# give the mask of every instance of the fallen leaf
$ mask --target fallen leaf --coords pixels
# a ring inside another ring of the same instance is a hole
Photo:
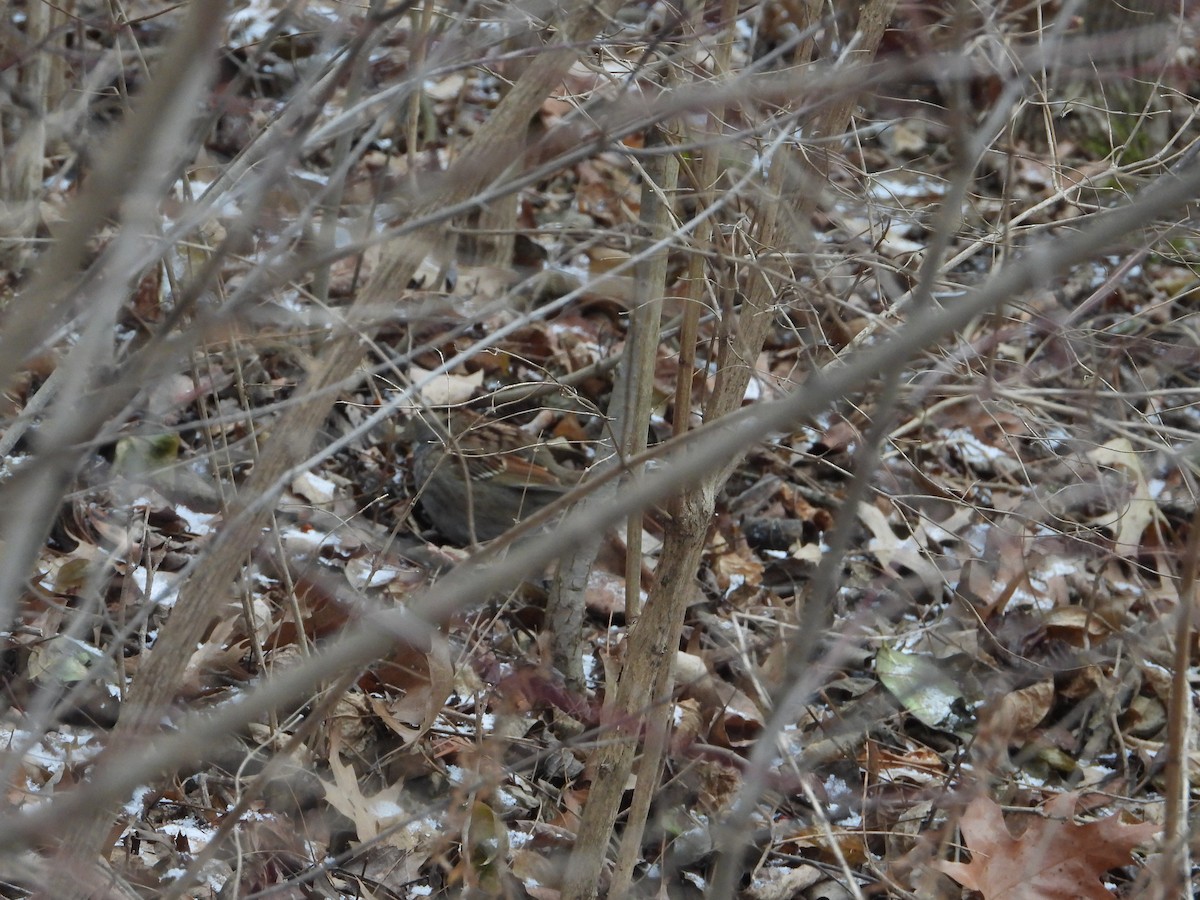
[[[972,856],[970,863],[940,862],[941,870],[967,888],[981,892],[986,900],[1113,900],[1114,896],[1100,881],[1108,870],[1132,863],[1131,849],[1153,838],[1159,830],[1157,823],[1123,824],[1116,815],[1078,826],[1073,819],[1078,794],[1066,793],[1053,798],[1044,806],[1044,817],[1035,819],[1018,838],[1013,837],[996,802],[981,796],[970,803],[958,823]]]
[[[1103,446],[1092,451],[1089,456],[1097,466],[1107,466],[1126,471],[1132,482],[1132,492],[1123,508],[1113,511],[1094,520],[1095,525],[1112,528],[1115,533],[1115,550],[1119,555],[1132,557],[1137,554],[1142,542],[1142,535],[1159,514],[1157,504],[1151,493],[1143,467],[1141,458],[1128,439],[1120,438],[1111,441]]]
[[[950,716],[952,704],[963,697],[956,683],[945,674],[935,661],[923,655],[908,653],[884,645],[876,655],[875,668],[881,682],[912,715],[931,728],[936,728]]]

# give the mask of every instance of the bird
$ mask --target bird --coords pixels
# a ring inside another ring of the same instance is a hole
[[[463,547],[495,539],[511,529],[517,522],[544,508],[575,487],[580,474],[554,460],[547,447],[532,435],[509,423],[465,410],[416,414],[406,427],[411,436],[412,472],[422,511],[441,536]]]

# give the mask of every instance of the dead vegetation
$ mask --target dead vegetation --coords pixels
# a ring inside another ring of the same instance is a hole
[[[61,4],[9,4],[0,30],[0,258],[2,730],[6,815],[0,819],[0,894],[6,897],[620,897],[1175,898],[1189,891],[1194,711],[1191,687],[1200,334],[1197,328],[1195,14],[1146,4],[1139,16],[1109,4],[653,3],[319,2]],[[451,422],[503,422],[507,455],[481,450],[467,430],[413,431],[412,416]],[[521,508],[535,476],[545,495]]]

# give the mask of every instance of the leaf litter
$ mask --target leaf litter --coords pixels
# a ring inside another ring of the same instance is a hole
[[[851,511],[842,506],[872,397],[850,398],[823,422],[802,424],[752,452],[734,475],[703,564],[679,657],[680,688],[670,702],[671,750],[639,868],[643,888],[694,896],[710,871],[713,824],[730,810],[787,663],[785,639],[840,517],[856,518],[832,631],[844,643],[816,693],[786,732],[753,821],[758,862],[748,864],[745,897],[787,897],[834,879],[895,897],[919,895],[939,872],[990,900],[1130,896],[1136,847],[1152,848],[1163,784],[1153,764],[1163,750],[1170,652],[1160,627],[1175,605],[1175,558],[1194,499],[1170,457],[1196,432],[1194,342],[1190,266],[1163,254],[1086,319],[1073,325],[1049,294],[1014,303],[1001,319],[985,360],[966,337],[918,374],[916,399],[885,445],[872,496]],[[241,846],[206,865],[201,892],[268,892],[320,874],[330,896],[451,896],[463,890],[550,897],[590,782],[585,734],[600,722],[624,633],[622,544],[595,579],[586,636],[592,693],[575,696],[546,665],[542,579],[451,621],[434,646],[402,645],[355,680],[331,721],[236,827]],[[142,431],[179,437],[172,449],[133,431],[93,460],[60,518],[6,645],[6,793],[13,812],[34,806],[86,774],[114,713],[72,686],[92,681],[120,695],[169,611],[178,573],[221,526],[220,490],[234,490],[254,461],[251,449],[305,370],[307,335],[328,319],[291,283],[244,312],[205,356],[205,373],[171,373],[147,399]],[[419,525],[396,436],[374,433],[294,481],[276,511],[282,559],[254,549],[226,618],[191,658],[188,702],[219,703],[276,668],[288,666],[372,605],[396,604],[463,553],[408,538]],[[944,172],[925,172],[909,158],[931,148],[924,125],[891,145],[867,139],[830,176],[860,191],[823,209],[811,304],[781,304],[779,326],[753,390],[767,396],[795,385],[806,367],[827,364],[885,317],[925,247],[923,219],[944,194]],[[150,896],[196,860],[247,784],[241,768],[289,737],[298,720],[283,715],[233,742],[238,758],[145,790],[118,830],[114,856]],[[464,400],[490,390],[588,375],[576,388],[591,407],[602,406],[608,381],[587,371],[620,344],[633,288],[615,280],[558,317],[532,324],[495,351],[427,384],[426,399]],[[624,258],[641,200],[637,174],[621,154],[607,153],[559,172],[521,195],[522,215],[545,271],[595,273]],[[406,374],[417,380],[458,349],[465,331],[497,327],[515,314],[496,302],[524,272],[435,258],[404,300],[438,315],[380,313],[381,368],[412,337],[430,348]],[[349,176],[340,247],[365,230],[359,203],[377,183],[439,166],[463,130],[486,114],[493,78],[467,68],[430,80],[423,103],[430,154],[423,162],[393,151],[403,135],[388,125]],[[208,150],[233,156],[286,104],[308,28],[259,58],[258,86],[226,110]],[[261,231],[223,272],[232,288],[291,241],[286,229],[326,178],[327,151],[317,147],[297,162]],[[172,276],[198,265],[243,210],[232,194],[178,213],[200,221]],[[161,277],[144,279],[121,324],[144,336],[168,309]],[[241,60],[281,10],[270,1],[242,10],[228,41]],[[1050,167],[1028,143],[1019,145],[1021,189],[1032,203],[1054,192]],[[329,429],[346,431],[391,388],[383,378],[351,393]],[[1130,793],[1121,813],[1077,823],[1078,797],[1089,789]],[[20,729],[38,696],[64,700],[53,728]],[[397,33],[373,61],[381,80],[411,52]],[[89,602],[101,610],[87,635],[64,635],[68,612]],[[371,265],[366,258],[337,271],[330,295],[350,294]],[[610,78],[575,70],[561,97],[604,89]],[[921,859],[943,851],[956,822],[971,862]],[[1007,809],[980,795],[959,812],[954,797],[978,789],[992,774]],[[1083,213],[1083,206],[1061,199],[1038,226]],[[1008,199],[979,185],[978,212],[999,211]],[[558,96],[542,108],[547,129],[572,112]],[[332,5],[309,3],[310,26],[339,21]],[[1087,386],[1071,380],[1080,358],[1105,371]],[[664,350],[656,380],[662,392],[680,376]],[[583,445],[597,435],[550,408]],[[1116,396],[1135,408],[1126,422],[1105,411]],[[32,371],[11,402],[32,398],[38,375]],[[462,296],[443,277],[458,267]]]

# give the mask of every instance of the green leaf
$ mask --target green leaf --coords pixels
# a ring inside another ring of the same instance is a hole
[[[956,685],[928,656],[908,653],[885,646],[876,655],[875,668],[880,680],[910,713],[929,727],[937,727],[947,719],[951,712],[952,704],[963,697]]]

